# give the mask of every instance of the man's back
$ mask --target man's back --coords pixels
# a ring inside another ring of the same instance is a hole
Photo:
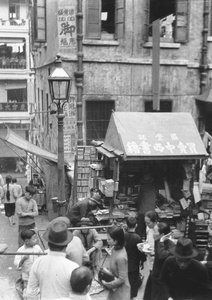
[[[146,260],[144,259],[146,258],[142,257],[142,253],[138,250],[137,245],[137,244],[142,242],[142,240],[140,236],[137,233],[133,232],[125,232],[125,239],[126,243],[125,247],[127,252],[128,258],[128,271],[131,271],[136,270],[139,268],[139,264],[141,260]]]
[[[35,261],[32,267],[27,288],[27,294],[28,300],[37,300],[39,288],[40,288],[41,299],[51,300],[64,297],[68,297],[71,291],[70,284],[70,280],[71,274],[74,269],[79,265],[65,258],[66,253],[60,252],[50,251],[45,257],[41,257]]]

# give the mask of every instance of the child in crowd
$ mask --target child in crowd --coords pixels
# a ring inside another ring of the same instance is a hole
[[[30,271],[33,263],[38,257],[38,255],[29,255],[23,254],[25,255],[16,255],[14,260],[14,264],[16,268],[22,271],[22,278],[24,286],[24,290],[27,286]],[[17,253],[23,252],[36,253],[41,253],[43,252],[39,245],[37,245],[37,240],[35,232],[32,228],[21,232],[21,237],[24,241],[24,245],[20,247],[17,251]]]

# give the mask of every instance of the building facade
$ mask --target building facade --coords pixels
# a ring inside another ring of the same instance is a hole
[[[22,0],[12,1],[14,0],[1,0],[0,19],[0,98],[0,135],[6,136],[6,125],[11,129],[24,138],[27,139],[29,138],[31,111],[31,106],[34,101],[34,75],[31,69],[29,43],[29,8],[28,1]],[[1,139],[0,142],[0,158],[1,172],[10,171],[14,171],[16,167],[16,160],[20,157],[26,157],[26,153],[23,151],[11,146],[11,148],[7,147]]]
[[[36,77],[36,100],[34,125],[42,147],[57,154],[57,117],[49,112],[54,110],[50,97],[48,83],[48,77],[55,67],[54,62],[57,54],[61,56],[63,67],[73,80],[69,101],[65,108],[64,137],[66,158],[72,160],[77,145],[90,145],[91,140],[104,140],[111,111],[148,112],[155,110],[165,112],[190,112],[201,132],[207,130],[212,135],[212,126],[210,121],[212,112],[211,104],[206,101],[201,102],[195,99],[208,88],[212,71],[212,10],[211,1],[207,0],[203,1],[179,0],[172,1],[162,0],[74,0],[70,1],[60,0],[37,0],[31,2],[32,6],[31,20],[32,24],[32,41],[31,50],[34,58]]]

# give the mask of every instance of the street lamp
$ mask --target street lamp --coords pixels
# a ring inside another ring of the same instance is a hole
[[[54,197],[52,200],[57,202],[59,209],[59,214],[60,216],[61,207],[66,205],[64,185],[64,145],[63,124],[63,120],[65,116],[63,112],[63,108],[66,102],[68,102],[69,94],[72,80],[66,72],[61,66],[62,62],[58,55],[56,61],[55,59],[56,68],[50,75],[48,78],[49,85],[49,89],[52,100],[52,102],[56,104],[57,108],[58,128],[58,196],[57,201]]]

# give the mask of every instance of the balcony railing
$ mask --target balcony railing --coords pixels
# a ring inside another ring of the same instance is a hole
[[[24,58],[18,58],[10,57],[12,58],[6,57],[2,56],[4,57],[0,57],[0,68],[3,69],[26,69],[26,59]]]
[[[10,27],[11,26],[26,26],[28,24],[27,20],[23,19],[16,19],[6,20],[0,19],[0,26]]]
[[[5,103],[0,103],[0,112],[27,112],[28,110],[28,104],[25,102],[3,102]]]

